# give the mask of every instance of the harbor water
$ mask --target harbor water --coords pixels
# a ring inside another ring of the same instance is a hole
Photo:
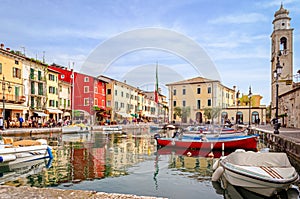
[[[157,151],[155,140],[148,128],[142,128],[133,130],[129,132],[93,132],[66,134],[58,133],[42,136],[47,138],[53,149],[53,160],[45,159],[17,169],[16,171],[2,172],[0,179],[0,183],[13,186],[24,186],[43,187],[63,189],[88,190],[111,193],[131,194],[143,196],[151,196],[178,199],[187,198],[231,198],[236,193],[229,193],[230,190],[223,190],[219,184],[211,182],[212,169],[213,163],[225,152],[215,151],[203,151],[181,150],[169,148],[164,148]],[[42,138],[36,135],[35,134],[34,139]],[[247,198],[247,194],[243,197]]]

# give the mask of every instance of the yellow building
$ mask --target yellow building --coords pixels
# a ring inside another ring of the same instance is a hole
[[[227,87],[221,84],[220,81],[207,79],[202,77],[193,78],[177,82],[166,84],[168,88],[169,92],[169,113],[170,121],[174,121],[186,123],[204,123],[209,121],[209,118],[204,116],[204,112],[206,108],[219,108],[224,109],[234,104],[235,100],[234,90]],[[175,112],[176,107],[179,107],[184,113],[180,119]],[[219,122],[221,119],[219,117]]]
[[[22,75],[23,71],[22,69],[25,58],[20,52],[16,52],[12,51],[8,48],[4,49],[4,44],[1,44],[0,51],[0,77],[1,87],[0,92],[1,98],[1,102],[0,106],[2,117],[4,116],[5,121],[9,119],[12,121],[12,125],[16,124],[20,116],[24,117],[24,115],[27,109],[25,102],[24,88]],[[7,121],[5,123],[7,128]]]
[[[52,118],[56,120],[57,122],[62,116],[62,111],[58,109],[59,105],[59,97],[58,92],[59,84],[58,86],[59,81],[58,80],[58,76],[59,72],[56,71],[49,68],[48,67],[48,71],[46,79],[47,79],[47,96],[46,113],[49,114],[49,118]]]

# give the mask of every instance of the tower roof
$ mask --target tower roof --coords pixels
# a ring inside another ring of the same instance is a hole
[[[289,11],[283,7],[283,5],[282,3],[279,10],[275,12],[274,16],[275,18],[279,15],[284,15],[284,13],[287,17],[289,13]]]

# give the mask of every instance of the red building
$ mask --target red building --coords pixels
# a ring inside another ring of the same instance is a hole
[[[72,118],[75,122],[82,121],[89,124],[98,124],[105,119],[106,114],[105,109],[106,111],[106,82],[103,81],[91,76],[76,72],[72,70],[65,67],[59,66],[54,64],[48,67],[59,72],[59,80],[65,82],[71,83],[71,99],[72,109],[74,114]],[[74,80],[72,79],[74,75]]]

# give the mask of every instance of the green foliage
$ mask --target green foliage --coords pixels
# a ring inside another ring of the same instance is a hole
[[[175,107],[174,110],[174,114],[180,118],[182,117],[182,111],[181,107]]]
[[[220,115],[222,109],[219,107],[214,107],[212,108],[204,108],[204,116],[208,119],[212,119],[212,121]]]

